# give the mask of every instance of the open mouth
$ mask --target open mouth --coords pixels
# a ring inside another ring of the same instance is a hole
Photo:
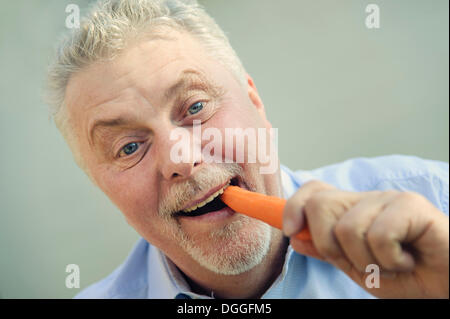
[[[237,178],[234,178],[222,188],[211,195],[203,201],[193,206],[177,212],[176,211],[175,216],[180,217],[195,217],[218,211],[228,206],[220,199],[220,196],[226,188],[230,185],[238,186]]]

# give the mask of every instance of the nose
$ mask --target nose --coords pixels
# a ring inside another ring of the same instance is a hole
[[[171,140],[171,139],[167,137],[159,142],[163,145],[163,146],[159,155],[160,171],[164,179],[168,181],[179,180],[188,178],[194,174],[198,170],[202,163],[201,144],[197,143],[192,144],[192,139]],[[177,155],[183,154],[183,156],[179,156]]]
[[[170,180],[187,178],[194,174],[195,167],[196,167],[201,163],[197,162],[194,162],[196,163],[177,163],[179,164],[173,163],[168,163],[162,170],[162,174],[165,179]]]

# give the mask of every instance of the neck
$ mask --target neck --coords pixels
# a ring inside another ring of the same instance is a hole
[[[260,298],[264,293],[272,284],[280,274],[283,268],[286,251],[288,246],[288,242],[287,238],[283,237],[281,231],[274,229],[272,231],[272,238],[270,248],[268,253],[261,263],[245,273],[237,275],[220,275],[205,271],[195,274],[188,274],[182,271],[193,292],[205,295],[214,295],[214,297],[226,299],[231,298]]]

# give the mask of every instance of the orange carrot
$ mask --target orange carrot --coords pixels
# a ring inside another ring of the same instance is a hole
[[[221,196],[221,200],[232,209],[237,212],[262,221],[272,226],[281,230],[282,228],[282,215],[286,200],[278,197],[266,195],[246,190],[236,186],[228,186]],[[297,238],[301,240],[311,240],[311,236],[308,228],[306,226],[302,231],[295,236]]]

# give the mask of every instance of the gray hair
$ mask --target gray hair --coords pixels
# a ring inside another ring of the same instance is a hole
[[[71,76],[89,65],[102,60],[112,59],[118,55],[133,41],[154,36],[158,37],[158,30],[167,27],[190,34],[200,42],[209,54],[227,67],[242,85],[246,84],[245,71],[240,60],[231,46],[225,34],[215,22],[195,0],[103,0],[96,3],[82,20],[79,29],[74,29],[62,38],[57,48],[55,57],[49,67],[46,91],[46,99],[50,107],[50,111],[58,128],[66,140],[74,156],[76,163],[89,174],[83,162],[64,104],[66,87]]]

